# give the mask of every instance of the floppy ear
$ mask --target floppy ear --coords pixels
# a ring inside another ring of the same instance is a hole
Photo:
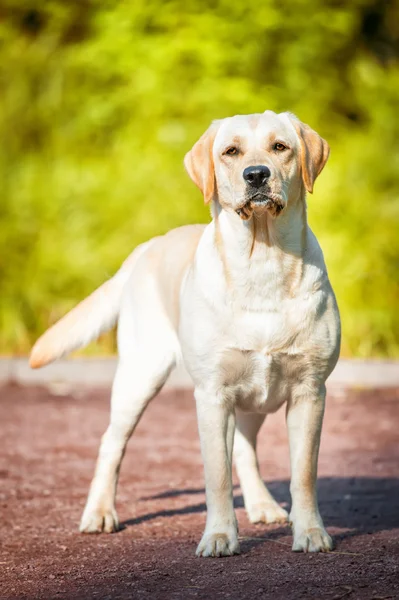
[[[212,201],[216,190],[216,186],[213,155],[213,145],[216,134],[219,127],[219,121],[214,121],[189,152],[185,155],[184,162],[185,167],[190,177],[203,194],[205,203],[207,204]]]
[[[289,115],[299,137],[301,146],[301,160],[302,176],[305,187],[308,192],[312,193],[315,180],[321,172],[327,161],[330,150],[328,143],[324,139],[320,137],[318,133],[292,115]]]

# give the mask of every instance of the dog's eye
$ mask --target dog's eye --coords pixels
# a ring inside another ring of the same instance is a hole
[[[287,149],[287,147],[283,144],[279,142],[277,142],[276,144],[275,142],[273,149],[279,152],[281,152]]]
[[[228,148],[227,148],[224,154],[230,156],[234,156],[238,154],[239,152],[238,148],[233,146]]]

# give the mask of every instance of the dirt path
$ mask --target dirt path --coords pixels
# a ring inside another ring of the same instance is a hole
[[[108,418],[108,392],[94,390],[78,396],[57,397],[40,388],[8,386],[0,390],[0,598],[134,599],[247,598],[354,600],[399,598],[399,390],[335,392],[329,395],[320,457],[319,490],[321,512],[337,546],[334,554],[292,554],[290,529],[282,526],[251,526],[246,519],[239,488],[234,489],[240,528],[242,555],[227,559],[196,559],[194,553],[205,519],[203,477],[192,394],[188,392],[162,393],[151,405],[130,444],[122,469],[118,498],[118,511],[125,530],[113,535],[82,536],[76,530],[92,473],[97,449]],[[268,418],[259,445],[262,472],[276,498],[284,505],[289,505],[289,463],[283,411]]]

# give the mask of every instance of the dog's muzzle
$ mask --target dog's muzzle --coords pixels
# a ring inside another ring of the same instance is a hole
[[[251,195],[243,206],[237,209],[236,212],[242,220],[247,220],[252,217],[254,211],[257,210],[268,211],[271,216],[276,217],[281,213],[284,208],[284,204],[281,198],[269,192],[259,193]]]

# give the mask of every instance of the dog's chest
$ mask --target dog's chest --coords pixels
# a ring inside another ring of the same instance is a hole
[[[259,352],[263,354],[274,354],[280,351],[290,352],[291,348],[299,338],[303,338],[310,334],[312,316],[314,312],[314,305],[308,298],[291,300],[280,294],[275,294],[259,298],[251,299],[251,305],[233,306],[228,308],[223,315],[224,333],[223,337],[229,346]]]
[[[289,399],[292,390],[304,376],[306,358],[312,343],[315,308],[313,300],[305,297],[300,301],[296,300],[292,302],[282,299],[279,306],[270,302],[265,310],[242,310],[226,316],[229,325],[224,332],[224,348],[220,354],[221,358],[216,368],[219,383],[218,387],[220,396],[225,401],[243,410],[265,412],[274,412]]]
[[[275,412],[283,403],[287,401],[291,392],[293,382],[292,377],[300,367],[297,357],[279,354],[273,356],[253,351],[244,351],[232,348],[224,351],[217,366],[217,380],[216,384],[218,398],[221,403],[230,405],[245,411],[254,412]]]

